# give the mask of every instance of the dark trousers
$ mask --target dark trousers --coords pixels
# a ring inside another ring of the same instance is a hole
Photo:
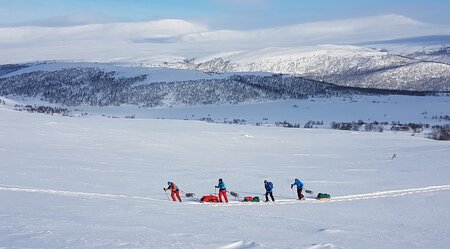
[[[270,196],[273,202],[274,200],[275,202],[272,191],[268,192],[270,191],[266,191],[265,198],[266,198],[266,202],[270,201],[269,200],[268,198],[269,194]]]
[[[304,197],[303,193],[302,195],[302,190],[304,189],[300,188],[297,188],[297,192],[299,200],[303,199]]]

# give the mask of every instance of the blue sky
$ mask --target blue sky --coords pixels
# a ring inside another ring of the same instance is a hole
[[[57,26],[80,23],[110,22],[121,21],[142,21],[166,18],[174,18],[200,22],[212,28],[247,29],[270,27],[315,21],[320,21],[389,14],[400,14],[420,21],[438,24],[450,24],[450,0],[376,0],[372,1],[352,0],[213,0],[12,0],[0,0],[0,26],[28,24],[35,24],[51,26]]]

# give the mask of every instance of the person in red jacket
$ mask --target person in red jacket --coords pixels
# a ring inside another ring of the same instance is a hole
[[[176,201],[175,195],[179,201],[180,202],[182,202],[182,200],[179,193],[180,191],[178,187],[177,187],[175,183],[169,181],[167,184],[168,184],[168,187],[166,188],[162,188],[165,190],[163,191],[171,190],[171,196],[174,202]]]

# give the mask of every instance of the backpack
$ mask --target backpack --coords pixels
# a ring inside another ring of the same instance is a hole
[[[274,183],[270,182],[268,184],[268,189],[271,191],[273,188],[273,184]]]
[[[260,202],[260,198],[257,196],[253,197],[254,198],[250,201],[253,202]]]
[[[171,190],[174,191],[178,191],[178,188],[176,184],[172,182],[171,185]]]
[[[319,200],[325,200],[330,199],[330,195],[326,193],[318,193],[317,198]]]
[[[200,200],[202,202],[211,202],[215,203],[219,202],[219,198],[217,196],[213,195],[205,195],[207,196],[203,196]]]

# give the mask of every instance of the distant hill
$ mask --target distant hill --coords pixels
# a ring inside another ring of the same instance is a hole
[[[400,91],[346,87],[320,81],[285,75],[265,73],[208,74],[195,71],[163,68],[140,68],[112,66],[108,64],[90,63],[62,63],[52,62],[42,64],[7,66],[16,70],[0,77],[0,96],[17,96],[38,97],[45,101],[71,106],[86,105],[98,106],[119,105],[127,104],[148,107],[187,105],[221,104],[249,102],[262,102],[283,99],[298,99],[316,96],[338,96],[360,94],[402,94],[421,95],[427,93],[423,92]]]

